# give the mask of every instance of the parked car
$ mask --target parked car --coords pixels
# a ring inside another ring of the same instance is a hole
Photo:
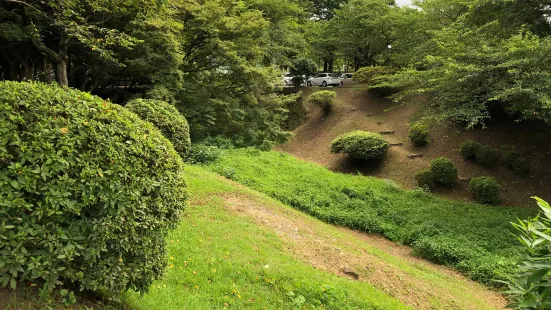
[[[347,83],[351,82],[351,81],[353,77],[353,73],[342,73],[339,77],[341,81],[341,85],[347,84]]]
[[[292,79],[294,75],[290,73],[285,73],[282,77],[283,81],[285,85],[292,85]]]
[[[341,85],[341,81],[338,74],[332,73],[319,73],[315,75],[315,76],[308,79],[307,84],[309,86],[319,86],[326,87],[331,85],[333,86],[337,86]]]

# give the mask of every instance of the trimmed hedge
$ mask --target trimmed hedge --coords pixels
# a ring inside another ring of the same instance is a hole
[[[503,146],[501,150],[501,161],[504,166],[512,170],[516,174],[520,176],[525,176],[530,174],[530,166],[525,156],[519,152],[507,146]]]
[[[184,207],[187,195],[183,172],[183,162],[171,144],[156,127],[120,106],[83,92],[51,85],[32,83],[0,82],[0,219],[0,284],[15,287],[18,283],[43,282],[48,291],[61,283],[74,284],[83,289],[115,293],[129,289],[146,291],[151,283],[163,274],[167,260],[165,239],[169,229],[175,226]]]
[[[477,201],[487,204],[495,204],[499,203],[500,186],[494,178],[486,176],[472,178],[469,183],[469,189]]]
[[[222,154],[222,150],[218,147],[209,145],[201,144],[195,144],[191,146],[189,153],[185,156],[185,162],[192,164],[206,164],[214,162],[218,160]]]
[[[167,139],[171,141],[176,151],[184,158],[189,150],[191,144],[190,137],[189,126],[184,116],[172,105],[164,101],[149,99],[136,99],[126,104],[125,107],[126,108],[139,116],[140,118],[153,124],[160,130]]]
[[[418,172],[415,177],[420,187],[428,187],[429,189],[433,186],[435,182],[433,173],[432,173],[431,169],[425,169],[423,170]]]
[[[482,166],[488,168],[494,168],[499,165],[500,160],[499,153],[497,150],[489,146],[485,145],[481,145],[476,154],[476,161]]]
[[[409,138],[412,143],[417,146],[422,146],[426,145],[430,142],[429,135],[429,127],[426,123],[417,122],[410,126],[408,136]]]
[[[355,159],[372,160],[380,159],[386,156],[390,143],[388,142],[379,134],[371,132],[359,131],[354,131],[342,135],[333,140],[331,146],[331,153],[344,153]]]
[[[375,84],[377,78],[386,75],[390,75],[395,73],[397,71],[393,68],[388,66],[377,66],[373,67],[363,67],[359,69],[354,73],[353,78],[356,81],[360,83],[371,84]]]
[[[435,159],[431,161],[430,168],[434,178],[434,182],[446,186],[452,186],[456,184],[458,176],[458,172],[456,168],[453,163],[448,159],[444,157],[440,157]]]
[[[308,97],[308,101],[315,104],[319,105],[323,110],[326,114],[332,111],[334,107],[334,100],[336,97],[336,93],[337,92],[324,90],[325,91],[319,91],[312,94]]]
[[[471,140],[466,140],[461,144],[460,148],[460,152],[461,156],[465,159],[476,159],[476,155],[481,147],[482,145],[481,143]]]

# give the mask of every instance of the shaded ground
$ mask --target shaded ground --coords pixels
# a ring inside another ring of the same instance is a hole
[[[551,143],[551,130],[549,126],[538,122],[514,122],[504,115],[498,113],[487,124],[487,129],[466,130],[459,124],[447,123],[435,125],[431,129],[431,142],[428,146],[417,148],[410,143],[407,135],[410,121],[419,110],[416,104],[397,106],[387,99],[373,94],[355,85],[346,87],[330,88],[337,92],[337,101],[335,109],[330,115],[326,115],[316,106],[308,105],[308,120],[294,131],[295,136],[287,143],[277,148],[303,159],[321,164],[334,171],[349,173],[360,173],[393,180],[409,189],[417,186],[414,176],[418,171],[428,167],[431,160],[437,157],[444,156],[450,158],[456,165],[461,177],[468,178],[476,176],[487,175],[495,177],[502,186],[502,204],[522,206],[533,205],[530,197],[536,195],[546,199],[551,199],[549,188],[551,181]],[[336,136],[354,130],[379,131],[394,131],[394,134],[384,134],[390,143],[403,143],[403,146],[392,146],[386,159],[381,162],[361,162],[349,160],[345,155],[330,154],[330,143]],[[459,153],[460,144],[467,139],[473,139],[500,149],[501,145],[512,145],[526,153],[530,159],[532,173],[526,177],[517,176],[508,169],[501,166],[495,169],[484,168],[473,162],[463,160]],[[472,200],[467,188],[467,182],[463,181],[451,189],[435,189],[436,193],[443,196],[466,201]],[[305,97],[319,89],[315,87],[303,89]],[[406,155],[422,153],[422,158],[409,159]]]

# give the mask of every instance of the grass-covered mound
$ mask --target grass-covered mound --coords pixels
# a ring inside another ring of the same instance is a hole
[[[145,291],[153,281],[162,275],[167,261],[165,239],[169,229],[177,223],[187,195],[183,172],[183,162],[170,143],[158,129],[122,107],[86,93],[50,85],[31,83],[1,82],[0,88],[0,205],[0,284],[14,286],[21,281],[25,285],[35,282],[49,289],[60,283],[75,284],[77,288],[113,293],[130,289]]]
[[[219,162],[211,166],[212,170],[252,188],[265,193],[293,207],[313,215],[327,222],[382,235],[391,240],[411,246],[419,255],[437,262],[451,265],[471,278],[489,284],[495,284],[494,279],[503,279],[512,273],[520,249],[515,239],[509,232],[511,222],[533,215],[534,211],[517,208],[500,208],[471,203],[457,202],[441,199],[421,191],[406,191],[397,187],[394,183],[368,177],[334,173],[321,166],[304,162],[282,153],[242,149],[227,151]]]
[[[152,123],[163,133],[167,139],[171,141],[176,151],[184,158],[188,153],[191,144],[189,126],[184,116],[172,105],[166,102],[160,100],[146,99],[136,99],[125,105],[126,108],[138,115],[142,119]]]

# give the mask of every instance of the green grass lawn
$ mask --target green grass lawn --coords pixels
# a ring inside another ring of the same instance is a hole
[[[515,268],[516,259],[521,249],[512,235],[510,222],[515,221],[517,217],[526,218],[535,214],[534,210],[519,208],[509,208],[451,201],[439,198],[419,190],[408,191],[400,188],[391,181],[361,176],[334,173],[321,166],[299,160],[289,155],[276,152],[263,152],[251,149],[227,150],[220,161],[209,166],[209,169],[277,199],[284,203],[327,222],[382,235],[391,240],[411,246],[419,255],[437,262],[451,265],[471,278],[487,284],[495,284],[494,280],[507,278]]]
[[[291,254],[284,252],[282,241],[272,232],[255,224],[249,218],[237,216],[226,210],[221,195],[230,195],[241,190],[226,182],[222,182],[213,174],[198,167],[188,167],[186,172],[192,201],[180,226],[171,233],[169,240],[170,265],[166,276],[161,280],[155,282],[148,293],[141,298],[138,293],[128,293],[124,299],[124,304],[133,309],[219,309],[227,308],[238,309],[310,309],[314,308],[335,309],[401,309],[408,308],[395,299],[366,283],[356,282],[315,269],[311,266],[294,258]]]

